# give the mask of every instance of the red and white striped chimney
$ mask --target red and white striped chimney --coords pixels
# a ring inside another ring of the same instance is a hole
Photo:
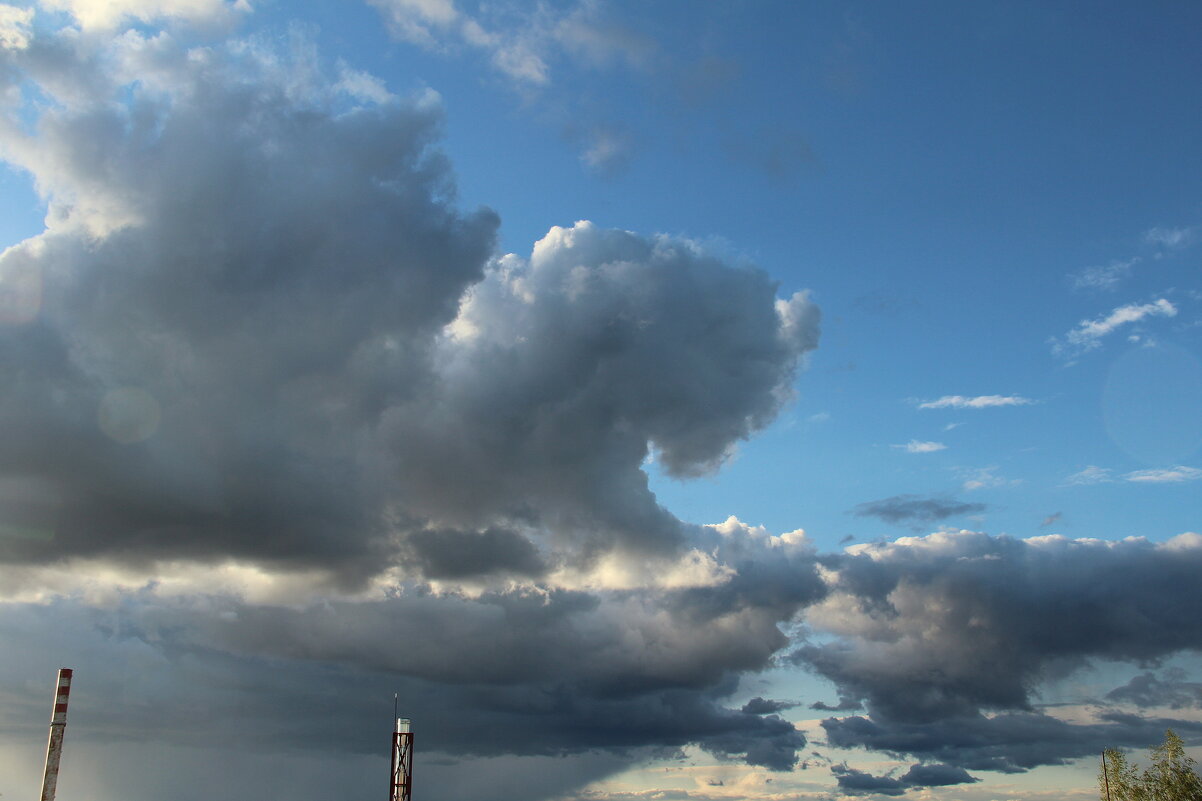
[[[54,801],[66,722],[67,709],[73,670],[68,668],[61,668],[58,673],[55,698],[51,720],[41,796],[41,801]]]

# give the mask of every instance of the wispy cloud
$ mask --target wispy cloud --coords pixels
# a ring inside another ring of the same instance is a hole
[[[1036,402],[1031,399],[1015,395],[1008,396],[996,395],[968,396],[958,395],[946,395],[932,401],[919,402],[918,409],[941,409],[945,408],[962,409],[975,409],[997,407],[1030,405]]]
[[[521,86],[540,87],[551,83],[551,63],[556,57],[565,56],[593,67],[621,64],[637,67],[645,66],[655,53],[655,43],[636,31],[601,17],[596,4],[582,3],[566,11],[556,11],[547,6],[533,4],[525,12],[518,12],[518,7],[482,6],[476,14],[470,14],[459,8],[450,0],[368,0],[381,14],[393,38],[438,51],[467,47],[488,55],[494,69]]]
[[[964,491],[972,491],[981,489],[1014,486],[1023,483],[1022,479],[1008,479],[998,475],[996,466],[989,467],[961,470],[960,474],[964,479],[962,486]]]
[[[1056,512],[1044,518],[1040,525],[1040,528],[1045,528],[1058,522],[1062,519],[1063,516],[1061,512]]]
[[[1070,276],[1073,288],[1078,289],[1112,289],[1130,274],[1131,268],[1142,261],[1138,256],[1125,260],[1114,260],[1105,265],[1091,266]]]
[[[1107,468],[1090,465],[1080,471],[1069,476],[1062,482],[1067,486],[1071,486],[1090,485],[1109,482],[1113,480],[1111,476],[1111,471]]]
[[[948,447],[945,444],[933,441],[920,441],[916,439],[912,439],[909,443],[891,445],[894,448],[903,449],[910,453],[929,453],[944,450]]]
[[[1148,483],[1178,483],[1202,479],[1202,469],[1178,465],[1174,467],[1134,471],[1126,474],[1123,479],[1131,482]]]
[[[1155,227],[1147,231],[1144,238],[1147,243],[1169,250],[1179,250],[1193,243],[1199,228],[1198,226],[1181,228],[1163,227]]]
[[[1170,317],[1176,316],[1177,308],[1165,298],[1161,298],[1147,304],[1130,304],[1118,307],[1104,317],[1094,320],[1084,320],[1066,334],[1063,341],[1052,338],[1052,350],[1058,356],[1070,357],[1099,347],[1102,338],[1123,326],[1141,321],[1146,318],[1159,316]]]
[[[1110,469],[1091,465],[1078,472],[1067,477],[1063,484],[1067,486],[1092,485],[1120,480],[1135,483],[1180,483],[1202,479],[1202,469],[1180,465],[1169,467],[1138,470],[1126,473],[1116,479]]]

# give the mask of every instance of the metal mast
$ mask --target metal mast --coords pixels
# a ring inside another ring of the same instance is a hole
[[[54,801],[66,723],[67,707],[73,670],[68,668],[59,668],[55,698],[50,726],[46,756],[44,777],[40,799],[44,801]]]
[[[393,735],[389,801],[411,801],[412,779],[412,765],[414,736],[411,730],[410,720],[397,717],[395,721],[395,727]],[[394,716],[395,714],[395,698],[394,700]]]

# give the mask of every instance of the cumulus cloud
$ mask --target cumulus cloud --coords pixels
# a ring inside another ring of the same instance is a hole
[[[729,457],[735,444],[771,420],[789,395],[789,385],[803,355],[818,343],[818,312],[802,292],[777,302],[775,285],[760,271],[730,268],[687,240],[644,237],[580,222],[570,228],[553,228],[527,259],[509,255],[494,262],[484,280],[470,291],[437,351],[436,375],[426,391],[386,415],[381,431],[393,455],[391,470],[414,512],[443,525],[477,526],[499,517],[582,535],[587,542],[618,540],[628,546],[658,550],[680,542],[680,523],[656,503],[641,466],[653,448],[662,469],[677,477],[711,473]]]
[[[498,221],[489,209],[465,214],[452,207],[453,184],[444,158],[433,149],[442,113],[431,98],[366,106],[335,90],[303,45],[281,55],[251,43],[227,51],[182,49],[167,38],[126,34],[99,52],[67,39],[33,43],[15,59],[29,81],[51,92],[69,76],[92,87],[87,94],[58,93],[30,136],[14,123],[3,129],[3,152],[33,175],[48,204],[47,231],[0,254],[0,275],[20,288],[8,304],[0,360],[8,374],[22,376],[0,400],[0,418],[11,435],[0,447],[5,474],[41,488],[7,513],[21,526],[53,532],[47,540],[0,540],[0,559],[22,561],[108,553],[132,559],[228,556],[373,573],[391,538],[380,487],[371,485],[371,434],[385,411],[429,378],[431,347],[469,285],[481,279]]]
[[[1119,328],[1155,316],[1174,317],[1177,313],[1177,308],[1166,299],[1161,298],[1147,304],[1130,304],[1115,308],[1110,314],[1095,320],[1082,320],[1077,327],[1067,332],[1062,340],[1053,338],[1051,342],[1053,351],[1056,355],[1069,358],[1100,347],[1102,338]]]
[[[1035,402],[1025,397],[1014,395],[1009,396],[995,395],[972,396],[952,395],[946,395],[932,401],[919,402],[918,409],[941,409],[945,408],[960,409],[973,409],[1029,405]]]
[[[926,524],[937,522],[953,517],[984,512],[987,508],[985,504],[959,502],[946,498],[909,495],[899,495],[875,501],[861,503],[850,511],[858,517],[876,517],[889,523]]]
[[[587,222],[552,229],[526,256],[496,254],[497,214],[458,209],[451,166],[437,148],[443,112],[432,92],[400,99],[372,76],[322,62],[302,35],[282,44],[253,40],[190,48],[176,34],[103,34],[104,20],[79,17],[96,35],[45,32],[0,52],[4,76],[54,101],[15,109],[0,122],[0,153],[32,176],[48,207],[46,231],[0,253],[0,426],[0,624],[5,640],[40,643],[37,653],[105,654],[104,664],[78,663],[102,686],[132,698],[123,671],[143,679],[144,706],[110,710],[102,723],[174,745],[262,747],[264,731],[284,747],[376,751],[355,729],[370,710],[333,699],[401,691],[431,750],[486,757],[568,755],[601,771],[688,744],[773,770],[791,769],[806,738],[773,710],[726,708],[742,673],[766,669],[788,640],[781,627],[825,591],[803,532],[774,536],[733,519],[713,528],[685,524],[657,503],[642,466],[650,452],[672,476],[706,475],[779,413],[819,332],[819,311],[803,292],[784,296],[763,270],[729,264],[691,240],[602,229]],[[157,15],[218,6],[167,3],[139,7]],[[40,629],[78,638],[82,652],[33,633]],[[424,4],[430,26],[437,25],[438,4]],[[157,719],[151,701],[174,711]]]
[[[1067,672],[1094,659],[1147,662],[1202,644],[1202,628],[1193,624],[1202,608],[1202,592],[1190,578],[1202,565],[1202,537],[1189,533],[1160,544],[1134,538],[1115,543],[1050,536],[1019,540],[967,532],[947,532],[883,544],[851,546],[842,554],[823,558],[832,592],[806,613],[810,626],[836,639],[802,645],[793,657],[834,682],[843,696],[862,700],[869,714],[823,721],[832,744],[907,754],[969,769],[1021,770],[1078,757],[1104,745],[1146,745],[1167,722],[1107,711],[1096,723],[1070,723],[1035,710],[1031,694],[1042,679]],[[1202,733],[1198,723],[1167,723],[1191,734]]]

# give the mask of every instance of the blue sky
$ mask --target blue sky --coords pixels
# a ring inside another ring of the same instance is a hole
[[[422,798],[484,798],[505,781],[526,799],[1092,798],[1095,745],[1149,746],[1168,724],[1202,744],[1201,598],[1193,580],[1202,558],[1202,69],[1202,8],[1190,3],[465,2],[456,0],[50,0],[0,4],[0,287],[0,427],[0,648],[15,656],[0,672],[3,793],[34,792],[43,677],[68,662],[79,670],[78,743],[62,785],[83,799],[151,799],[189,775],[187,799],[284,793],[253,778],[274,771],[299,799],[373,787],[372,697],[402,691],[418,730]],[[213,759],[230,760],[227,777],[188,773]],[[245,739],[242,715],[255,715],[269,742]],[[157,767],[131,779],[126,769],[149,754]]]

